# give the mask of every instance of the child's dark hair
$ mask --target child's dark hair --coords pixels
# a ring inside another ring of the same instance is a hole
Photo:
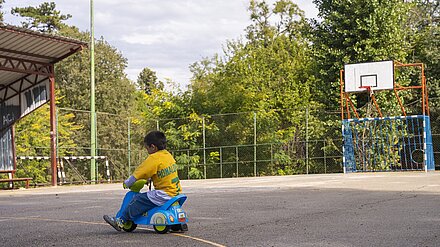
[[[144,145],[149,146],[150,146],[153,144],[160,150],[166,149],[166,143],[167,141],[164,133],[160,131],[151,131],[145,136],[144,141]]]

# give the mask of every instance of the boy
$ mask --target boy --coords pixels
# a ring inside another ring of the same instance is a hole
[[[176,161],[166,149],[166,138],[163,132],[157,131],[151,131],[144,137],[144,144],[149,154],[148,158],[138,167],[128,179],[124,181],[124,187],[131,187],[138,179],[147,179],[151,178],[155,189],[144,193],[137,193],[122,214],[121,218],[111,217],[105,214],[103,219],[119,232],[124,224],[130,221],[134,218],[155,207],[160,206],[167,202],[171,198],[181,193],[180,181],[178,177]]]

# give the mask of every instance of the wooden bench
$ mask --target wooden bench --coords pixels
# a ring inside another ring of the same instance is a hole
[[[7,179],[0,179],[0,183],[7,182],[13,182],[11,183],[16,182],[25,181],[26,183],[25,188],[28,189],[29,187],[29,181],[33,179],[34,178],[13,178],[9,179],[9,178]],[[12,188],[14,188],[14,185],[12,185]]]

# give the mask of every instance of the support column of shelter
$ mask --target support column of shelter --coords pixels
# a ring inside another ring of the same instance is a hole
[[[57,163],[56,134],[57,133],[56,126],[56,115],[55,94],[55,82],[54,71],[54,67],[52,64],[51,68],[51,72],[49,77],[50,89],[50,135],[51,157],[51,163],[52,177],[52,181],[51,179],[52,186],[57,186]]]

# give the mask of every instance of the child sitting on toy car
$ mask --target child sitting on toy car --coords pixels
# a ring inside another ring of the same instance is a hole
[[[149,154],[148,158],[138,167],[137,167],[133,173],[123,184],[124,188],[129,188],[138,180],[143,179],[147,180],[151,178],[155,189],[144,193],[139,193],[135,195],[129,204],[122,213],[121,218],[111,217],[105,214],[103,218],[105,221],[118,231],[120,231],[125,223],[155,207],[163,205],[165,203],[173,197],[179,195],[181,192],[181,188],[177,170],[176,162],[172,155],[166,150],[166,138],[164,133],[159,131],[151,131],[144,137],[144,144]]]

